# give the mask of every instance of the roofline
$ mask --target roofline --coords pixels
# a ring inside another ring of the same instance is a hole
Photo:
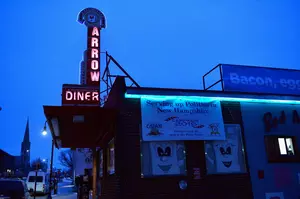
[[[126,94],[137,95],[153,95],[160,96],[158,95],[165,96],[191,96],[204,97],[237,98],[243,98],[260,99],[281,100],[300,101],[300,97],[299,95],[295,95],[273,94],[261,93],[239,92],[217,91],[208,90],[186,89],[163,88],[144,87],[136,88],[138,87],[126,87]]]

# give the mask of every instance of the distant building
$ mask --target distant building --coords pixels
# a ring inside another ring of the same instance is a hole
[[[22,170],[26,173],[29,171],[30,167],[30,147],[31,145],[29,137],[29,119],[27,119],[27,123],[26,126],[23,140],[21,146],[21,155],[20,153],[21,159],[21,166]]]
[[[0,149],[0,174],[4,175],[4,173],[9,173],[16,170],[15,157]]]
[[[31,145],[29,137],[29,119],[27,119],[27,123],[26,126],[23,140],[21,146],[21,152],[20,156],[14,156],[0,149],[0,176],[3,175],[26,175],[28,172],[30,168],[30,145]]]

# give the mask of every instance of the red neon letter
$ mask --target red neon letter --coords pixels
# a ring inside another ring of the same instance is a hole
[[[97,71],[92,71],[94,72],[90,72],[92,82],[93,81],[99,81],[99,77],[100,75],[99,71],[95,72]]]
[[[92,100],[94,101],[96,101],[94,100],[99,101],[99,96],[98,92],[92,92]]]
[[[90,92],[86,92],[85,95],[85,100],[90,101]]]
[[[99,58],[98,49],[91,49],[91,58],[99,59],[97,58]]]
[[[100,69],[99,68],[99,64],[98,60],[92,60],[91,63],[91,69],[96,70]]]
[[[92,36],[99,36],[99,31],[97,27],[93,27],[92,34]]]
[[[72,92],[70,91],[66,91],[66,100],[69,100],[67,101],[72,100],[73,96]]]
[[[92,37],[91,40],[91,47],[99,47],[98,38]]]
[[[77,92],[77,99],[83,101],[84,99],[84,93],[82,92]]]

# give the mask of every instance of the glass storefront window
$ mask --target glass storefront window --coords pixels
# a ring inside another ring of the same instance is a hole
[[[244,150],[240,126],[235,124],[226,124],[225,127],[226,136],[226,140],[222,141],[205,141],[205,145],[206,165],[208,174],[220,174],[225,173],[223,174],[234,173],[242,173],[247,172],[245,163]]]
[[[186,156],[184,142],[182,141],[161,141],[157,142],[141,142],[141,172],[142,170],[141,176],[144,177],[159,176],[182,175],[186,175],[186,162],[185,160]]]
[[[115,172],[115,153],[114,149],[115,151],[114,144],[114,139],[112,139],[108,145],[107,152],[107,170],[108,174],[114,174]]]

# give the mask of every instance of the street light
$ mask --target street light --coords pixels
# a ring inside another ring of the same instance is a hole
[[[47,135],[47,131],[45,129],[42,131],[42,135],[45,136]]]
[[[52,194],[51,196],[52,188],[52,179],[53,167],[53,163],[54,147],[54,141],[52,137],[52,143],[51,154],[50,169],[50,185],[48,198],[51,199],[52,199]],[[42,135],[45,136],[49,133],[47,133],[47,128],[46,123],[47,125],[47,119],[44,124],[44,129],[43,127]]]

